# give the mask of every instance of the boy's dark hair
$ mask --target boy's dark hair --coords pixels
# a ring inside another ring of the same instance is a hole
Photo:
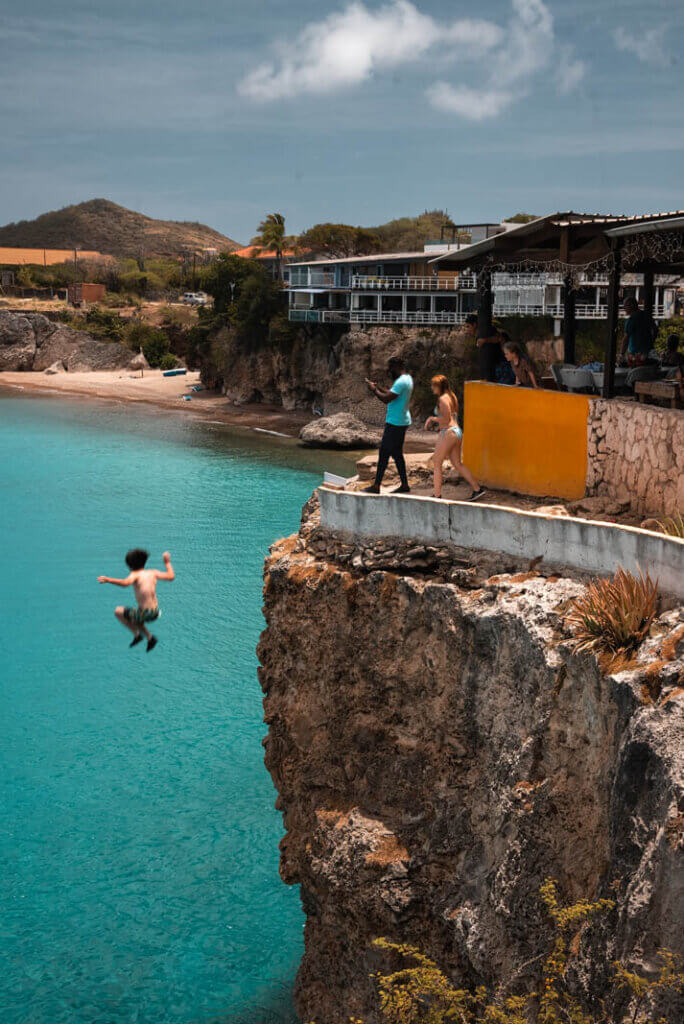
[[[680,342],[680,337],[676,334],[672,333],[667,337],[667,341],[666,343],[668,352],[674,352],[678,351]]]
[[[477,326],[478,322],[478,316],[475,314],[470,314],[466,316],[465,323],[471,326]]]
[[[148,552],[143,549],[136,548],[128,551],[125,557],[126,564],[133,571],[138,571],[143,569],[149,556]]]
[[[401,373],[405,372],[406,368],[406,363],[402,356],[395,354],[390,357],[388,361],[388,369],[392,375],[396,372]]]

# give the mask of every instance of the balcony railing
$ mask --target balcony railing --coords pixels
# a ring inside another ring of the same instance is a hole
[[[471,311],[420,311],[336,310],[324,310],[290,307],[289,318],[291,322],[325,323],[342,323],[346,322],[370,324],[375,323],[432,324],[463,324]],[[499,304],[495,303],[493,309],[494,316],[546,316],[561,320],[565,314],[563,304],[531,304],[511,303]],[[578,304],[576,308],[576,318],[580,320],[604,320],[608,317],[606,305]],[[662,319],[668,316],[669,312],[662,304],[654,308],[654,319]],[[619,314],[624,317],[626,313],[622,309]]]
[[[394,311],[352,310],[350,319],[352,323],[401,323],[412,324],[416,323],[425,324],[460,324],[465,322],[467,312],[442,312],[416,311],[410,312]]]
[[[324,310],[290,307],[289,312],[289,320],[293,322],[322,323],[349,322],[349,310]]]
[[[351,284],[352,290],[389,291],[421,291],[434,292],[464,290],[473,290],[475,286],[475,277],[471,275],[465,275],[450,277],[440,277],[433,275],[392,277],[364,275],[353,275]]]
[[[290,271],[290,281],[291,287],[297,288],[320,287],[333,288],[337,286],[335,273],[331,271],[320,271],[296,272]],[[339,285],[339,287],[348,287],[348,283]]]

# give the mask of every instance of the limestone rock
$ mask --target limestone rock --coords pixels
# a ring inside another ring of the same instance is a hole
[[[33,370],[43,370],[56,361],[62,361],[69,372],[118,369],[127,367],[131,359],[131,351],[119,343],[95,340],[83,332],[76,331],[67,326],[59,325],[56,330],[47,337],[36,353]]]
[[[607,926],[583,931],[577,980],[597,1001],[607,993],[606,963],[622,958],[644,972],[656,971],[655,952],[660,946],[684,953],[682,914],[684,827],[684,711],[682,617],[675,609],[660,617],[634,668],[605,677],[591,654],[574,655],[561,643],[564,607],[584,586],[575,580],[524,573],[498,573],[474,590],[466,564],[453,583],[425,572],[383,571],[370,565],[395,555],[396,539],[332,538],[305,523],[299,536],[274,545],[266,565],[265,612],[267,627],[259,646],[266,723],[265,759],[275,783],[287,833],[281,844],[281,875],[288,884],[299,884],[306,917],[305,952],[294,993],[300,1018],[326,1024],[345,1024],[352,1017],[379,1024],[370,975],[380,967],[370,943],[377,935],[424,949],[458,985],[502,985],[548,948],[537,890],[546,877],[557,878],[564,899],[607,897],[617,903]],[[430,550],[414,543],[416,557]]]
[[[59,361],[56,361],[48,367],[44,371],[46,375],[53,375],[66,372],[66,368],[63,362]]]
[[[302,428],[299,436],[302,443],[310,447],[317,447],[347,449],[374,447],[379,443],[380,437],[379,432],[368,427],[354,415],[344,412],[340,412],[331,416],[319,418],[311,422]]]
[[[0,370],[28,370],[32,368],[36,350],[36,338],[33,326],[29,317],[8,311],[0,311]]]
[[[62,363],[68,372],[126,368],[131,360],[131,352],[119,343],[98,341],[85,332],[77,331],[64,324],[52,321],[41,314],[30,313],[20,314],[9,311],[0,311],[0,370],[44,371],[56,363]]]

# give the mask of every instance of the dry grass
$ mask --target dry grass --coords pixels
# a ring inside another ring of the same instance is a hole
[[[657,520],[658,527],[661,532],[669,536],[680,538],[684,538],[684,517],[678,512],[674,515],[661,520]]]
[[[620,568],[612,579],[598,579],[589,585],[585,593],[572,602],[566,617],[566,622],[574,638],[573,643],[575,651],[592,651],[615,658],[622,657],[636,650],[645,638],[656,615],[658,600],[657,582],[653,581],[648,573],[636,576]]]

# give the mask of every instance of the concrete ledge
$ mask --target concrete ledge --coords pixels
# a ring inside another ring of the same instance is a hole
[[[341,530],[361,536],[395,536],[429,542],[450,542],[461,547],[502,552],[517,558],[532,559],[541,556],[544,562],[565,566],[602,576],[613,574],[619,566],[634,573],[642,569],[658,579],[661,590],[684,600],[684,541],[636,528],[575,518],[556,517],[507,507],[442,500],[419,496],[367,495],[356,492],[331,491],[323,487],[319,489],[322,525],[328,529]]]

